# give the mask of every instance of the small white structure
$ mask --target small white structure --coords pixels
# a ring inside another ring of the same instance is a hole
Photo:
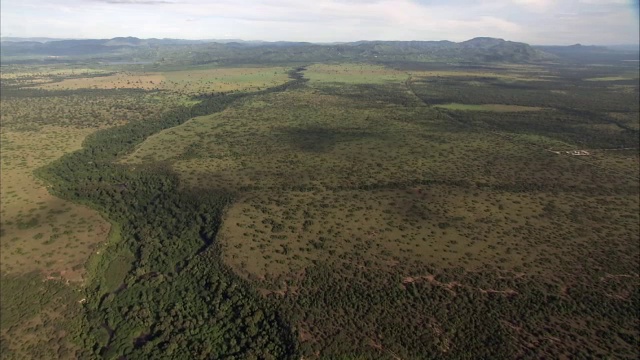
[[[573,150],[571,151],[566,151],[567,154],[574,156],[588,156],[591,154],[586,150]]]

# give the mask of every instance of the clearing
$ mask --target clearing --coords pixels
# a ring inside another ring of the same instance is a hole
[[[163,90],[192,95],[219,92],[242,91],[254,91],[282,84],[288,81],[288,68],[282,67],[247,67],[245,68],[199,68],[188,70],[184,70],[153,72],[134,72],[126,71],[104,76],[96,76],[67,79],[61,81],[39,85],[38,88],[52,90],[95,89],[130,89]]]
[[[2,169],[2,177],[0,197],[2,218],[1,259],[3,273],[25,273],[33,271],[39,271],[73,281],[81,281],[84,273],[84,264],[98,244],[105,241],[109,232],[110,224],[95,211],[86,207],[63,200],[49,194],[45,184],[34,176],[33,171],[53,161],[66,153],[80,149],[84,138],[96,130],[90,129],[73,129],[64,127],[44,126],[37,132],[27,132],[3,131],[1,135],[2,151],[0,157]]]

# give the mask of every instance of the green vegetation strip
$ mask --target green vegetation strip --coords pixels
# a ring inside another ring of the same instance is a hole
[[[82,150],[63,157],[51,165],[39,170],[38,175],[53,184],[52,191],[55,195],[99,209],[120,226],[120,241],[91,267],[105,274],[90,274],[93,280],[86,290],[86,320],[82,334],[76,340],[82,343],[86,353],[80,357],[127,358],[173,358],[189,356],[182,351],[189,348],[190,354],[206,358],[294,358],[297,354],[294,335],[268,304],[264,304],[250,288],[221,265],[213,242],[220,223],[221,212],[231,199],[229,194],[216,191],[179,190],[177,176],[162,167],[135,169],[114,163],[118,158],[127,153],[152,134],[180,124],[193,117],[219,112],[246,94],[203,97],[200,103],[190,108],[182,107],[158,119],[133,122],[123,126],[98,132],[87,139]],[[262,92],[283,91],[304,82],[299,72],[292,72],[293,81]],[[114,267],[126,267],[132,262],[131,272],[114,271]],[[134,261],[126,254],[135,254]]]
[[[621,81],[638,80],[637,76],[630,76],[626,77],[622,76],[609,76],[607,77],[602,77],[588,78],[584,80],[589,81]]]

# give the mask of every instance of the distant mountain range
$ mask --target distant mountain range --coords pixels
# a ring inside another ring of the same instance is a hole
[[[501,39],[486,37],[479,37],[462,42],[442,41],[362,41],[346,43],[320,44],[301,42],[267,42],[259,41],[223,40],[143,39],[134,37],[118,37],[110,39],[68,39],[34,38],[25,39],[15,38],[2,38],[0,49],[3,63],[39,61],[60,61],[115,60],[124,61],[134,59],[139,61],[188,63],[235,62],[294,62],[377,59],[381,61],[454,61],[523,63],[557,59],[562,58],[572,60],[584,59],[585,54],[605,57],[634,55],[629,49],[617,50],[601,47],[576,45],[570,46],[531,46],[525,43],[508,41]]]
[[[74,40],[70,38],[59,38],[37,37],[0,37],[0,42],[40,42],[42,43],[51,41],[68,40]]]
[[[14,43],[21,42],[33,42],[46,43],[56,41],[67,41],[71,40],[76,41],[89,41],[98,42],[114,40],[118,41],[122,40],[142,44],[146,42],[153,43],[169,43],[173,44],[196,43],[209,43],[213,42],[218,43],[228,43],[232,42],[245,43],[266,43],[266,41],[254,40],[256,41],[249,41],[238,39],[203,39],[197,40],[175,39],[166,38],[160,39],[154,38],[146,39],[142,39],[134,37],[118,37],[110,39],[87,39],[65,38],[32,37],[0,37],[0,42],[10,42]]]
[[[34,39],[47,39],[45,38],[35,38],[29,41],[15,41],[13,37],[8,40],[3,39],[1,44],[4,56],[23,55],[71,56],[78,55],[87,55],[104,53],[108,53],[123,48],[146,47],[166,45],[193,44],[199,44],[208,42],[204,40],[155,39],[141,39],[134,37],[117,37],[110,39],[79,39],[38,41]]]
[[[535,48],[558,57],[564,59],[576,62],[603,62],[621,60],[637,60],[640,52],[639,47],[631,45],[620,45],[607,47],[603,46],[587,46],[578,44],[567,46],[535,46]]]

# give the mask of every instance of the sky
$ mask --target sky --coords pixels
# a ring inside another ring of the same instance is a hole
[[[539,45],[598,44],[639,44],[639,21],[638,0],[370,0],[83,0],[0,0],[0,32],[3,37],[108,38],[120,36],[134,36],[142,38],[219,39],[328,42],[368,40],[442,40],[461,41],[480,36],[487,36]]]

